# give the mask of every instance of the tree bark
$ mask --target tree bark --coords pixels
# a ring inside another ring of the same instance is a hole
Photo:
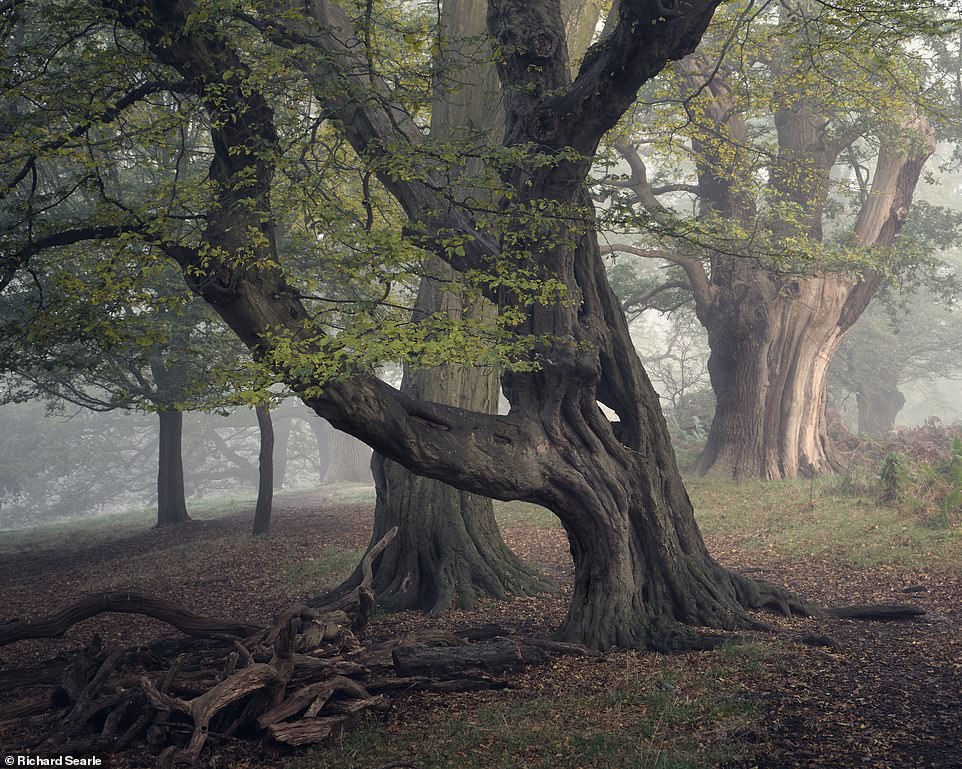
[[[327,471],[323,477],[323,482],[371,483],[370,464],[371,453],[369,447],[349,434],[339,431],[334,431],[330,445],[330,461]]]
[[[716,413],[697,469],[704,474],[736,478],[788,478],[826,473],[834,468],[826,420],[827,369],[846,332],[865,309],[883,279],[880,272],[869,267],[858,277],[842,271],[809,271],[803,266],[793,275],[789,264],[783,274],[760,267],[742,255],[713,253],[707,274],[699,257],[680,258],[690,278],[698,317],[709,333],[709,371],[716,398]],[[794,239],[820,244],[832,169],[845,141],[828,139],[828,119],[803,104],[790,103],[774,112],[778,145],[766,190],[771,198],[795,213],[764,225],[774,249]],[[760,225],[754,194],[737,180],[752,173],[746,124],[732,103],[731,91],[709,63],[692,56],[682,65],[692,91],[705,87],[709,96],[705,111],[724,150],[694,140],[702,216],[721,216],[751,232]],[[871,185],[850,237],[855,247],[867,250],[891,247],[907,217],[923,165],[935,148],[931,130],[924,120],[910,116],[883,136]]]
[[[182,456],[183,412],[175,409],[168,409],[159,412],[159,463],[157,487],[158,493],[158,506],[157,527],[183,523],[191,520],[187,511],[184,486],[184,474]]]
[[[318,483],[323,484],[332,466],[334,458],[334,431],[329,422],[317,416],[308,419],[308,423],[313,434],[318,451]]]
[[[283,487],[287,475],[288,457],[288,450],[291,433],[293,429],[293,420],[290,416],[284,415],[279,419],[272,419],[274,434],[273,489],[279,492]]]
[[[270,410],[265,406],[256,406],[255,412],[259,428],[260,441],[258,463],[258,491],[253,526],[253,535],[265,535],[269,533],[274,485],[273,461],[274,451],[274,433]]]

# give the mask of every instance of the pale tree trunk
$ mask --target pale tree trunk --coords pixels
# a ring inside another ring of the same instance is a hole
[[[820,474],[834,468],[826,421],[827,369],[846,332],[864,311],[881,282],[881,274],[868,269],[858,279],[843,273],[781,275],[763,270],[744,257],[715,254],[706,275],[699,259],[681,260],[691,279],[699,319],[708,331],[710,348],[709,371],[716,398],[716,412],[698,468],[701,473],[726,477],[775,479]],[[799,212],[791,223],[775,222],[770,231],[774,243],[797,234],[818,243],[822,238],[822,223],[832,167],[845,142],[826,140],[827,118],[795,104],[775,112],[778,152],[769,172],[768,195]],[[931,131],[922,119],[906,119],[899,135],[884,136],[870,188],[859,215],[852,238],[856,247],[891,247],[906,218],[923,165],[934,149]],[[753,199],[736,184],[738,174],[748,173],[750,158],[742,157],[746,167],[733,175],[730,158],[715,158],[711,147],[697,145],[700,202],[704,213],[719,214],[752,230],[758,223]],[[730,101],[730,93],[715,77],[707,90],[712,96],[707,111],[719,136],[725,136],[735,148],[748,146],[746,127]],[[684,65],[692,89],[705,83],[705,63],[692,56]]]
[[[285,415],[278,419],[272,419],[274,436],[273,487],[274,491],[281,491],[286,480],[288,461],[288,452],[291,433],[293,429],[293,421],[291,417]]]
[[[275,443],[273,426],[269,408],[263,406],[256,406],[255,411],[259,429],[258,489],[253,526],[253,535],[265,535],[269,532],[271,516],[274,485],[273,458]]]
[[[326,483],[338,482],[357,483],[370,483],[372,479],[370,470],[371,452],[370,448],[360,441],[349,434],[339,431],[333,431],[330,447],[330,462],[322,481]]]
[[[323,484],[331,468],[334,458],[334,452],[333,448],[335,432],[327,420],[315,416],[308,419],[308,423],[314,437],[318,453],[318,483]]]
[[[158,512],[156,526],[161,527],[191,521],[187,511],[184,487],[184,474],[182,456],[183,412],[175,409],[168,409],[159,412],[159,454],[157,487],[158,497]]]

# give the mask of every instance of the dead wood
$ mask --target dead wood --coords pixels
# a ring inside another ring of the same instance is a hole
[[[292,746],[299,746],[321,742],[330,737],[336,737],[341,734],[344,724],[349,720],[348,716],[341,715],[329,717],[303,719],[297,722],[272,724],[268,729],[270,736],[277,741]]]
[[[192,614],[173,602],[133,592],[108,592],[89,596],[48,617],[31,621],[14,620],[0,625],[0,646],[27,639],[60,637],[71,627],[81,621],[105,612],[138,614],[151,617],[168,623],[187,635],[205,638],[245,637],[255,632],[258,628],[249,624],[207,618]]]
[[[373,582],[373,564],[375,560],[393,540],[397,534],[398,526],[391,529],[374,545],[363,556],[361,563],[362,580],[358,586],[338,599],[328,599],[326,595],[307,600],[307,605],[322,612],[344,611],[353,617],[352,630],[359,635],[363,634],[374,603]]]
[[[509,639],[501,639],[487,643],[458,646],[454,647],[400,646],[394,649],[392,653],[396,673],[401,676],[423,675],[435,678],[457,677],[466,670],[480,670],[492,672],[520,671],[526,664],[523,647],[516,641]]]
[[[828,616],[838,618],[885,621],[913,620],[925,615],[925,610],[911,605],[892,605],[872,604],[829,608],[824,610]]]
[[[134,593],[108,593],[86,599],[42,621],[6,623],[0,630],[0,643],[61,634],[74,623],[104,611],[138,613],[164,620],[195,638],[151,643],[145,647],[107,653],[98,637],[68,663],[61,660],[33,670],[5,674],[5,681],[16,684],[40,680],[57,685],[5,715],[13,720],[53,713],[58,725],[42,745],[48,750],[77,745],[108,752],[145,743],[160,754],[158,765],[164,769],[195,766],[210,738],[268,737],[287,746],[314,744],[336,736],[359,720],[364,712],[387,712],[394,698],[414,691],[459,692],[509,687],[496,675],[542,661],[547,654],[598,654],[575,645],[537,639],[509,638],[503,628],[492,626],[455,633],[427,629],[364,648],[354,631],[363,628],[373,597],[367,585],[373,578],[373,562],[395,535],[393,530],[365,554],[360,568],[365,578],[354,595],[330,604],[295,604],[280,614],[270,627],[257,628],[241,623],[201,618],[170,602]]]

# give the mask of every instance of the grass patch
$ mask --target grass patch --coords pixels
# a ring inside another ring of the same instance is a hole
[[[552,512],[545,508],[535,504],[517,501],[509,502],[494,501],[495,516],[499,527],[514,527],[531,526],[545,529],[561,527],[560,521]]]
[[[375,487],[371,484],[366,484],[340,482],[321,485],[320,490],[333,504],[369,504],[373,506],[376,500],[376,494]]]
[[[114,540],[150,528],[156,524],[156,508],[142,508],[136,510],[98,515],[13,530],[0,530],[0,553],[15,552],[31,549],[54,549],[89,545]],[[254,496],[238,497],[212,497],[188,501],[188,511],[192,518],[199,520],[220,518],[253,509]]]
[[[955,570],[959,568],[958,554],[962,545],[962,530],[936,527],[870,499],[833,493],[833,480],[763,481],[734,482],[715,479],[688,479],[686,483],[694,504],[699,525],[706,534],[735,535],[744,548],[774,550],[783,556],[802,555],[830,557],[855,567],[890,566]]]
[[[287,568],[286,581],[300,592],[310,592],[334,587],[350,575],[363,556],[366,550],[345,550],[334,548],[322,548],[316,557],[307,560],[291,563]]]
[[[329,750],[313,752],[288,764],[286,769],[366,769],[405,760],[424,769],[556,769],[561,766],[588,769],[708,769],[754,752],[758,746],[747,747],[734,736],[754,724],[757,714],[752,704],[734,694],[729,678],[754,660],[735,651],[709,654],[707,669],[693,673],[650,655],[628,654],[599,668],[544,671],[552,681],[545,692],[518,691],[504,694],[501,703],[475,704],[463,701],[452,707],[405,714],[406,721],[383,724],[370,720],[346,735]],[[663,665],[670,669],[651,670]]]

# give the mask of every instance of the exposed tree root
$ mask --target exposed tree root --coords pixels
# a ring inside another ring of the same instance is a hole
[[[835,607],[822,610],[825,615],[837,618],[883,621],[890,621],[913,620],[925,615],[925,611],[917,607],[906,605],[874,605]]]
[[[169,601],[133,592],[108,592],[90,596],[48,617],[32,621],[11,620],[0,626],[0,646],[27,639],[60,637],[72,626],[85,619],[107,612],[139,614],[166,622],[186,634],[200,638],[242,638],[257,630],[257,626],[233,621],[217,620],[198,616]]]
[[[45,621],[7,623],[6,641],[60,635],[75,622],[102,611],[118,610],[173,620],[171,624],[195,635],[192,641],[158,642],[142,648],[106,652],[98,638],[68,663],[60,662],[4,679],[15,688],[47,681],[47,693],[19,703],[0,716],[0,722],[16,721],[29,730],[46,736],[34,749],[109,752],[132,748],[153,751],[163,769],[196,766],[209,742],[225,739],[250,738],[292,746],[307,745],[338,736],[368,712],[383,713],[395,698],[417,691],[454,692],[509,687],[499,674],[543,661],[550,654],[595,654],[585,648],[535,639],[509,638],[489,627],[466,630],[463,638],[448,632],[425,631],[365,648],[354,633],[366,620],[370,590],[362,583],[352,601],[342,597],[335,607],[294,605],[267,628],[202,619],[169,602],[133,594],[110,594],[85,600]],[[388,537],[366,554],[360,567],[368,583],[373,577],[372,562]],[[59,724],[55,730],[40,725]]]

